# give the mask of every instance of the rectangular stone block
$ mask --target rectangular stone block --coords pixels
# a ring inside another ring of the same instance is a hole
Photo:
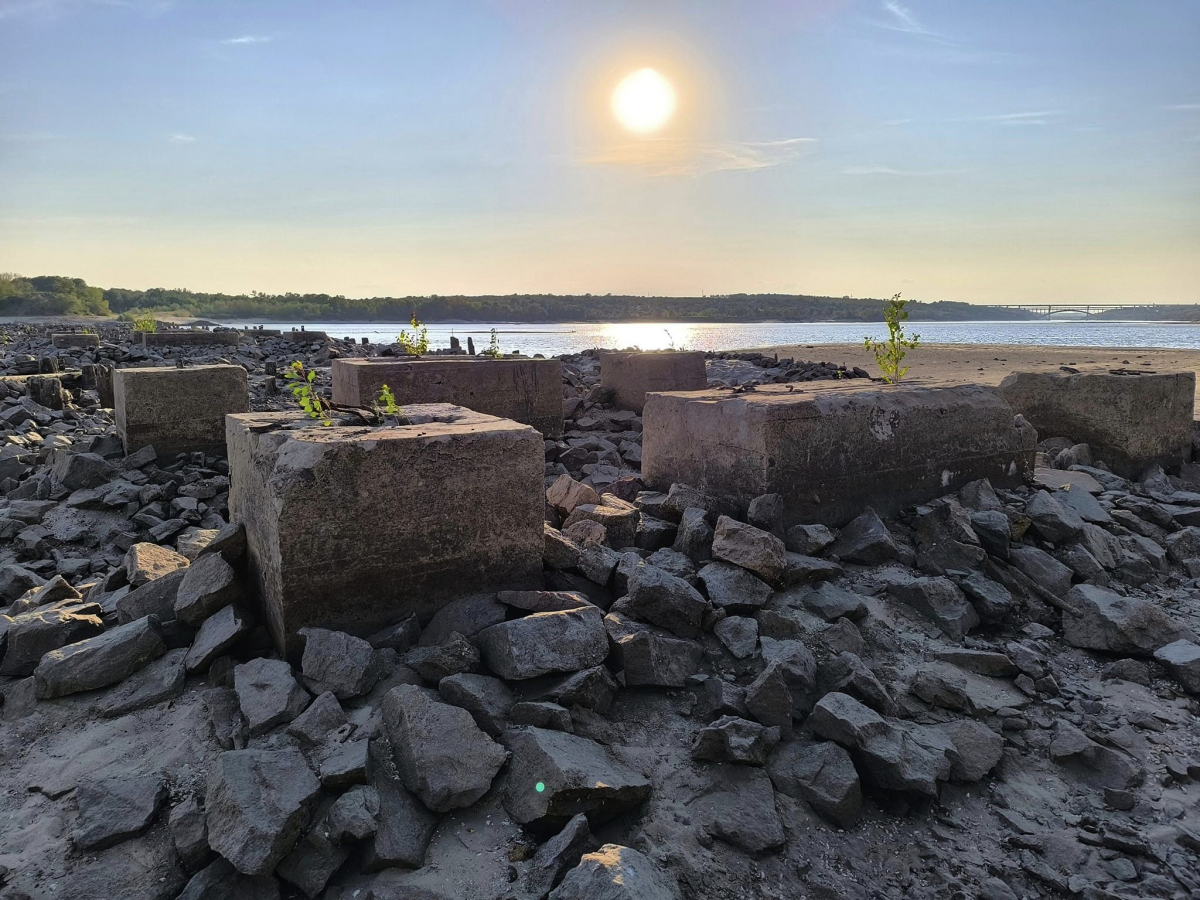
[[[825,383],[800,386],[767,386],[739,396],[722,390],[649,394],[643,416],[643,480],[653,489],[666,491],[675,481],[689,484],[744,509],[752,498],[770,492],[784,497],[786,524],[813,523],[841,526],[871,506],[882,516],[954,491],[968,482],[987,477],[998,487],[1014,487],[1033,474],[1036,438],[1033,428],[1016,426],[1012,409],[997,389],[983,386],[921,387]]]
[[[165,367],[112,369],[113,404],[118,432],[127,454],[152,444],[161,459],[183,452],[200,451],[223,454],[225,449],[225,415],[249,411],[248,375],[240,365],[203,365],[185,368]]]
[[[364,636],[414,613],[425,621],[450,600],[470,594],[540,586],[544,537],[544,443],[532,427],[446,404],[407,407],[410,424],[396,427],[322,426],[295,413],[252,413],[227,417],[231,488],[229,501],[232,520],[245,523],[250,574],[261,598],[263,618],[280,649],[294,649],[297,630],[309,626],[343,630]]]
[[[173,346],[237,346],[239,339],[239,334],[233,331],[223,332],[195,331],[164,331],[154,333],[142,332],[142,347],[147,348]]]
[[[614,390],[614,405],[641,413],[645,405],[647,393],[657,392],[705,390],[707,383],[704,353],[697,351],[674,351],[640,352],[604,352],[600,353],[601,384]]]
[[[383,384],[387,384],[395,395],[397,404],[451,403],[482,413],[533,426],[546,438],[555,439],[563,434],[562,371],[560,361],[555,359],[456,357],[417,359],[339,359],[332,361],[333,402],[348,405],[370,407],[376,402]]]
[[[292,329],[292,330],[280,333],[282,337],[295,343],[326,342],[330,339],[325,331],[319,331]]]
[[[1094,458],[1104,461],[1115,473],[1136,479],[1152,464],[1174,469],[1190,458],[1195,397],[1195,372],[1178,372],[1158,374],[1066,373],[1015,373],[1002,380],[1000,388],[1009,403],[1033,425],[1041,438],[1062,437],[1089,444]]]
[[[94,348],[99,346],[99,335],[82,333],[58,333],[51,336],[52,344],[56,349],[77,348]]]

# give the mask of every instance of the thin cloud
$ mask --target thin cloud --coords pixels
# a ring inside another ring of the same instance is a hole
[[[931,177],[963,173],[970,170],[964,168],[954,169],[924,170],[904,170],[886,166],[858,166],[846,167],[842,169],[842,175],[862,176],[927,177]]]
[[[173,143],[193,143],[197,141],[197,137],[184,133],[174,133],[168,136],[168,140]]]
[[[907,35],[942,44],[953,45],[954,43],[945,36],[924,26],[917,18],[911,9],[894,0],[884,0],[881,8],[887,14],[885,18],[868,19],[870,25],[885,30]]]
[[[778,166],[797,159],[805,145],[815,142],[814,138],[791,138],[782,140],[759,142],[697,142],[667,139],[633,142],[604,148],[582,159],[583,165],[610,166],[637,169],[656,177],[705,175],[723,171],[754,171]]]
[[[943,124],[988,123],[1007,126],[1046,125],[1065,114],[1063,110],[1040,110],[1036,111],[936,119],[922,119],[906,118],[891,120],[884,123],[890,126],[897,126],[909,124]]]
[[[1195,111],[1200,110],[1200,103],[1186,103],[1182,104],[1178,104],[1166,106],[1165,109],[1175,111]]]
[[[225,45],[246,45],[261,44],[270,42],[274,39],[270,36],[246,35],[222,40],[221,43]]]

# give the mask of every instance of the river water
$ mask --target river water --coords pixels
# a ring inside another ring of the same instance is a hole
[[[431,347],[448,347],[450,335],[457,335],[465,347],[469,335],[479,351],[488,346],[491,329],[495,328],[502,351],[556,355],[597,347],[615,348],[724,350],[778,345],[860,343],[864,336],[881,337],[887,333],[883,323],[659,323],[639,322],[631,323],[563,323],[543,324],[509,323],[429,324]],[[1083,321],[1055,320],[1031,322],[909,322],[909,330],[918,333],[924,342],[937,343],[1136,347],[1200,349],[1200,324],[1116,322],[1104,323]],[[408,323],[305,323],[305,328],[326,332],[335,337],[367,338],[374,343],[391,343]],[[224,323],[241,327],[292,328],[296,322],[241,321]]]

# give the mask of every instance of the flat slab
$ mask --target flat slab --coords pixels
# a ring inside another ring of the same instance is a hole
[[[704,390],[707,386],[707,380],[704,354],[699,351],[670,351],[638,352],[608,351],[600,353],[601,384],[614,390],[614,405],[620,408],[643,412],[647,394],[654,392]]]
[[[974,385],[936,388],[826,382],[801,386],[767,386],[741,395],[722,390],[650,394],[643,415],[643,480],[654,490],[666,490],[673,482],[684,482],[742,507],[759,494],[778,493],[785,499],[785,523],[844,524],[870,506],[883,516],[951,492],[970,481],[987,477],[997,486],[1016,486],[1033,475],[1036,435],[1031,428],[1017,428],[1011,407],[997,389]]]
[[[425,622],[450,600],[469,594],[540,586],[544,540],[544,440],[533,427],[444,404],[407,407],[409,419],[421,423],[397,427],[322,426],[291,412],[230,415],[227,420],[231,486],[229,502],[232,520],[245,523],[250,574],[259,592],[265,622],[280,649],[295,645],[298,629],[318,626],[364,636],[415,613]]]
[[[1039,485],[1055,491],[1067,487],[1071,489],[1083,490],[1091,494],[1101,494],[1104,490],[1103,486],[1092,476],[1085,472],[1060,470],[1044,467],[1040,467],[1035,470],[1034,480]]]
[[[203,365],[184,368],[159,367],[111,369],[113,404],[118,432],[127,454],[135,452],[145,446],[152,445],[161,459],[183,452],[225,452],[225,415],[249,411],[248,379],[244,367],[233,365]]]
[[[1063,437],[1089,444],[1094,457],[1103,460],[1120,476],[1138,478],[1151,464],[1175,468],[1190,458],[1195,397],[1195,372],[1177,372],[1161,374],[1066,373],[1015,373],[1005,378],[999,387],[1012,406],[1036,428],[1041,439]]]
[[[489,415],[531,425],[548,438],[559,438],[563,433],[561,361],[554,359],[460,357],[416,359],[337,359],[332,364],[334,403],[370,408],[377,400],[383,385],[387,384],[401,406],[430,403],[450,403]]]

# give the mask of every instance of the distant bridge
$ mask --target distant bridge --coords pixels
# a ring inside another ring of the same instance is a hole
[[[1088,318],[1104,312],[1115,310],[1144,311],[1155,311],[1165,308],[1164,305],[1146,304],[1109,304],[1070,303],[1066,304],[988,304],[990,308],[1024,310],[1034,313],[1043,318],[1050,318],[1056,315],[1081,315]]]

